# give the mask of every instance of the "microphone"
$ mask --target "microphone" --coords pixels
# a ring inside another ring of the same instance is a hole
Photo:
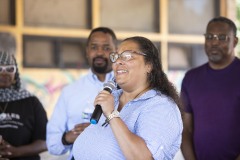
[[[91,117],[90,122],[92,124],[97,124],[101,116],[102,112],[103,112],[101,107],[100,105],[96,105],[95,108],[95,109]],[[102,90],[105,90],[109,92],[110,93],[112,93],[113,90],[117,88],[116,87],[115,82],[111,81],[106,82],[108,83],[104,83],[104,89]]]

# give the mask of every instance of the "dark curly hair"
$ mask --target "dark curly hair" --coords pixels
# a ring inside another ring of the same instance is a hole
[[[152,70],[148,75],[148,81],[150,85],[150,87],[158,91],[159,91],[169,97],[177,104],[179,108],[181,108],[181,104],[180,99],[175,87],[174,86],[168,79],[162,68],[161,59],[159,56],[159,52],[158,50],[152,42],[148,39],[144,37],[136,36],[134,37],[126,38],[126,39],[122,41],[131,41],[135,42],[139,45],[139,49],[144,53],[147,55],[145,56],[144,57],[145,63],[153,65],[152,66]]]
[[[15,90],[19,90],[21,87],[21,83],[20,76],[17,63],[15,58],[12,54],[12,57],[15,63],[16,69],[15,77],[14,78],[15,82],[14,85],[13,84]]]

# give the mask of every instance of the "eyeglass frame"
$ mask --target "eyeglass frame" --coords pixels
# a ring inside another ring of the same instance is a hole
[[[130,61],[128,60],[132,59],[133,55],[132,57],[132,53],[134,53],[140,55],[146,56],[148,54],[146,54],[142,52],[130,50],[126,50],[120,53],[120,54],[117,52],[111,52],[109,55],[110,60],[113,64],[114,63],[120,58],[122,59],[120,60],[126,61]],[[125,52],[127,52],[131,53],[130,56],[131,57],[125,60],[121,58],[123,53]],[[116,54],[117,56],[117,57],[115,61],[112,60],[111,55],[115,54],[114,55],[114,58]]]
[[[210,41],[214,40],[215,37],[218,41],[222,42],[225,42],[231,37],[225,34],[215,34],[205,33],[204,36],[206,41]],[[219,36],[225,36],[225,39],[220,40],[222,39],[220,38],[219,40]],[[208,39],[207,36],[210,35],[213,37],[210,39]]]
[[[7,72],[5,73],[16,73],[16,69],[17,69],[15,65],[0,65],[0,73]],[[12,67],[15,69],[11,72],[9,72],[7,69],[11,67]]]

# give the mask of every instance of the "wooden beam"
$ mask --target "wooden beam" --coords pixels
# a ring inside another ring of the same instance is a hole
[[[92,0],[92,28],[95,28],[100,26],[100,1],[98,0]]]

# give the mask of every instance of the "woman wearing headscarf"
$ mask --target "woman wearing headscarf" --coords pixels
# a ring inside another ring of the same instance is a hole
[[[46,137],[46,130],[47,116],[45,111],[43,107],[38,98],[31,94],[26,90],[21,87],[20,78],[17,65],[16,60],[12,54],[6,52],[0,51],[0,160],[10,159],[19,160],[39,160],[40,158],[39,153],[43,151],[47,150],[45,141]]]

